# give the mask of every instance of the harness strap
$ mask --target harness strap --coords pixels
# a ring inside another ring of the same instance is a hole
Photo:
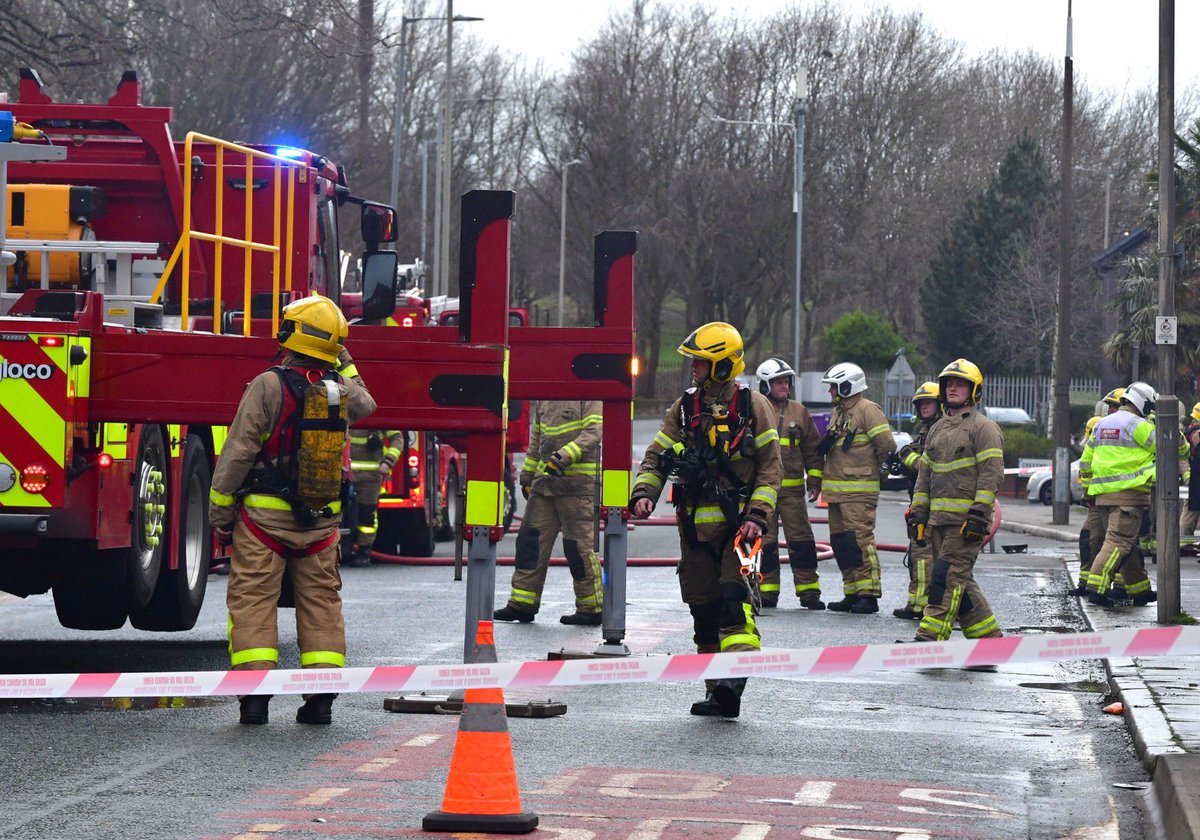
[[[328,536],[309,545],[302,549],[296,549],[285,545],[265,531],[247,515],[244,507],[241,513],[242,521],[253,536],[261,543],[275,553],[287,559],[299,559],[317,554],[336,543],[340,537],[339,530],[335,528]]]

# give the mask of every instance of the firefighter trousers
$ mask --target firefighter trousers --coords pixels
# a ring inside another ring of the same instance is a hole
[[[875,502],[831,502],[828,509],[829,516],[830,544],[843,578],[843,594],[847,597],[865,596],[877,598],[881,596],[881,581],[880,568],[874,535],[877,507]]]
[[[355,470],[353,474],[357,508],[357,515],[354,545],[361,549],[371,549],[375,541],[378,528],[378,504],[381,491],[382,477],[377,468],[376,470]]]
[[[591,495],[550,495],[534,492],[526,503],[521,526],[516,537],[515,564],[508,606],[519,611],[537,613],[555,540],[561,531],[564,552],[573,581],[576,611],[587,614],[600,614],[603,604],[603,584],[599,557],[594,549],[593,499]]]
[[[731,539],[723,546],[718,542],[699,541],[694,545],[689,544],[685,535],[680,533],[681,557],[677,570],[682,600],[688,605],[693,618],[694,638],[698,652],[760,650],[760,636],[749,600],[749,590],[740,573],[741,563],[737,556]]]
[[[233,531],[232,560],[227,589],[229,648],[234,670],[262,670],[275,668],[279,660],[278,643],[277,607],[284,568],[289,571],[294,586],[297,637],[302,667],[342,667],[345,663],[345,633],[340,594],[341,580],[338,570],[340,544],[336,541],[318,553],[299,558],[285,558],[260,542],[239,517]],[[272,537],[288,543],[282,534],[270,533]],[[316,531],[313,542],[326,534]]]
[[[1180,537],[1189,537],[1194,536],[1198,523],[1200,523],[1200,510],[1191,510],[1185,505],[1180,518]]]
[[[1116,576],[1120,573],[1127,595],[1134,596],[1151,591],[1151,584],[1144,567],[1143,559],[1138,543],[1145,506],[1096,504],[1096,508],[1104,524],[1105,539],[1094,559],[1088,576],[1087,585],[1088,592],[1106,596],[1113,587]]]
[[[922,612],[929,602],[928,593],[929,586],[932,576],[934,557],[931,545],[917,546],[914,542],[910,542],[907,555],[909,576],[909,583],[906,607],[914,612]]]
[[[934,561],[927,602],[916,638],[926,641],[946,641],[950,636],[956,620],[967,638],[998,637],[1003,635],[988,602],[973,576],[973,569],[983,542],[966,542],[960,534],[961,523],[929,527],[930,546]]]
[[[804,489],[799,487],[799,493],[789,489],[780,491],[775,513],[771,517],[763,537],[762,564],[763,581],[761,587],[764,603],[777,602],[781,591],[781,573],[779,536],[781,525],[786,542],[796,596],[804,603],[820,599],[820,586],[817,567],[817,554],[813,531],[808,515]]]
[[[1078,585],[1081,589],[1086,588],[1090,576],[1091,566],[1098,555],[1105,540],[1105,522],[1102,517],[1098,506],[1094,505],[1088,507],[1084,525],[1080,532],[1079,540],[1080,568],[1078,580]]]

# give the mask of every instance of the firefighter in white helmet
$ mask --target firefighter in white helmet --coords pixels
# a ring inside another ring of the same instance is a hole
[[[767,396],[776,412],[783,473],[776,513],[771,519],[764,537],[762,568],[764,577],[761,587],[763,607],[777,607],[781,589],[779,534],[781,524],[786,538],[795,594],[803,607],[812,610],[825,610],[825,603],[821,600],[816,543],[807,512],[806,500],[815,501],[821,490],[823,459],[818,452],[820,436],[809,412],[794,396],[795,372],[783,359],[769,358],[760,364],[756,372],[760,392]]]
[[[827,384],[834,407],[831,419],[818,451],[825,457],[822,494],[829,507],[830,543],[843,578],[843,599],[828,605],[830,610],[862,614],[878,612],[878,599],[881,595],[881,576],[874,535],[882,465],[896,449],[890,427],[879,405],[866,398],[867,382],[863,370],[853,363],[839,363],[830,368],[821,381]]]
[[[938,377],[939,391],[945,416],[934,425],[926,439],[909,518],[909,535],[918,544],[930,542],[934,559],[927,602],[916,637],[918,641],[948,640],[956,620],[967,638],[998,637],[1003,633],[973,573],[977,556],[990,531],[997,492],[1003,479],[1003,434],[998,425],[978,411],[984,377],[977,366],[964,358],[947,364]]]
[[[235,670],[274,669],[279,659],[276,609],[286,568],[295,589],[297,636],[302,667],[335,668],[345,665],[345,635],[338,568],[344,458],[349,423],[369,416],[376,407],[344,346],[348,331],[346,320],[333,301],[315,294],[286,306],[278,339],[284,356],[281,363],[254,378],[247,386],[229,430],[212,477],[209,517],[220,542],[232,545],[232,561],[227,593],[231,663]],[[308,695],[296,718],[300,723],[329,724],[334,693]],[[270,695],[249,695],[240,699],[241,724],[266,724]]]
[[[1127,595],[1139,606],[1157,601],[1137,547],[1144,513],[1149,506],[1155,480],[1156,430],[1147,416],[1153,412],[1158,394],[1149,384],[1139,381],[1128,386],[1120,399],[1120,410],[1100,420],[1094,427],[1081,459],[1081,473],[1086,470],[1089,477],[1087,490],[1105,527],[1105,539],[1094,559],[1087,581],[1088,601],[1101,606],[1112,606],[1111,593],[1116,573],[1121,573]]]
[[[914,440],[897,451],[895,459],[909,480],[909,495],[910,501],[915,490],[920,458],[930,431],[942,415],[938,382],[923,382],[913,394],[912,401],[919,426]],[[933,567],[933,552],[928,543],[922,546],[910,540],[907,555],[910,580],[906,605],[893,610],[894,617],[916,620],[920,619],[928,602],[928,589]]]
[[[672,498],[679,524],[681,552],[678,574],[682,598],[693,616],[695,642],[699,653],[758,651],[761,646],[748,586],[742,575],[734,539],[752,543],[760,538],[776,506],[782,470],[774,412],[766,396],[738,385],[735,377],[744,370],[742,335],[729,323],[713,322],[696,329],[677,349],[691,360],[693,385],[669,407],[661,429],[645,452],[629,503],[634,518],[646,518],[652,511],[668,479],[673,479]],[[692,705],[691,714],[738,717],[745,678],[706,681],[706,698]]]

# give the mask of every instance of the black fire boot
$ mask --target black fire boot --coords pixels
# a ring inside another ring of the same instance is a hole
[[[826,604],[819,598],[814,598],[805,601],[801,601],[801,606],[806,609],[817,611],[826,610]]]
[[[535,613],[517,609],[507,605],[503,608],[495,611],[493,615],[493,620],[504,621],[513,621],[523,623],[529,623],[534,621],[535,617]]]
[[[1089,593],[1088,598],[1088,602],[1094,605],[1104,607],[1110,607],[1114,606],[1113,600],[1106,596],[1098,593]]]
[[[854,595],[847,595],[842,600],[828,603],[828,610],[839,612],[850,612],[852,607],[858,602],[860,596]]]
[[[856,614],[870,614],[879,612],[877,598],[870,596],[862,596],[850,607],[850,612]]]
[[[774,608],[778,607],[778,595],[767,595],[763,594],[761,602],[761,606],[764,608]]]
[[[918,611],[913,609],[908,606],[898,608],[893,610],[893,616],[899,618],[911,620],[917,620],[923,617],[923,611]]]
[[[704,699],[696,702],[692,704],[690,712],[692,715],[703,716],[718,716],[721,714],[720,707],[714,697],[712,690],[708,690]]]
[[[575,613],[564,615],[559,618],[561,624],[568,625],[599,626],[602,624],[602,613],[585,613],[577,610]],[[531,618],[526,620],[532,620],[532,616]]]
[[[371,566],[370,548],[355,545],[347,557],[346,556],[341,565],[350,568],[361,568]]]
[[[248,695],[240,698],[240,718],[239,723],[243,725],[264,725],[268,723],[268,705],[272,695]]]
[[[717,704],[720,715],[726,718],[737,718],[740,713],[741,696],[746,684],[746,679],[726,679],[718,680],[711,693],[711,697]]]
[[[329,693],[311,695],[297,711],[296,718],[297,723],[320,725],[330,725],[333,717],[331,712],[333,701],[339,695]]]
[[[1133,604],[1136,606],[1144,606],[1157,601],[1157,593],[1153,591],[1147,591],[1149,592],[1140,593],[1133,596]]]

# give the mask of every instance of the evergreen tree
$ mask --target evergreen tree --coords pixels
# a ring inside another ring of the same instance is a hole
[[[1035,141],[1026,135],[1009,148],[995,175],[979,194],[971,198],[938,246],[920,295],[929,353],[934,359],[969,358],[985,369],[998,364],[978,302],[990,298],[1007,279],[1004,266],[1010,264],[1013,251],[1024,233],[1028,232],[1039,214],[1045,212],[1050,188],[1046,161]]]

